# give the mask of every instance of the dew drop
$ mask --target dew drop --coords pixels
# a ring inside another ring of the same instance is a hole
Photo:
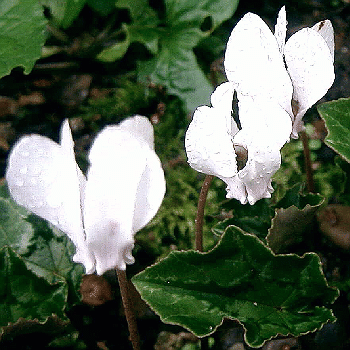
[[[214,326],[213,328],[213,326],[209,326],[209,331],[213,331]]]
[[[22,156],[27,157],[29,157],[30,153],[27,151],[23,151],[22,154]]]
[[[257,302],[253,302],[254,306],[257,306],[258,305]]]

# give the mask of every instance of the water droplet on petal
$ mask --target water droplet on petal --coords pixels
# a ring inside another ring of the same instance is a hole
[[[22,154],[22,156],[27,157],[31,154],[27,151],[23,151]]]

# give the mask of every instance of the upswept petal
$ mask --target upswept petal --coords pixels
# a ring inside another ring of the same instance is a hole
[[[118,128],[127,131],[133,135],[140,140],[142,140],[147,143],[149,147],[153,150],[154,148],[154,132],[153,127],[149,120],[145,117],[140,115],[135,115],[135,116],[127,118],[118,124]]]
[[[141,142],[145,142],[146,149],[149,148],[149,152],[145,152],[145,157],[147,155],[146,166],[142,175],[142,180],[139,184],[135,205],[134,220],[133,231],[136,232],[143,228],[154,216],[158,210],[164,197],[166,189],[164,174],[161,163],[157,155],[154,151],[154,130],[152,125],[146,117],[140,115],[136,115],[122,121],[117,127],[118,129],[126,131],[130,133]]]
[[[334,39],[334,30],[330,20],[324,20],[322,21],[317,23],[311,28],[314,30],[323,37],[323,38],[326,42],[329,49],[334,62],[334,48],[335,44]]]
[[[225,69],[228,80],[232,83],[238,95],[238,100],[243,96],[249,96],[253,98],[263,95],[268,99],[272,99],[291,114],[291,100],[293,89],[291,81],[285,68],[283,57],[280,51],[276,38],[263,20],[258,16],[249,12],[239,21],[233,30],[228,41],[225,56]]]
[[[278,15],[277,20],[275,27],[275,31],[274,35],[277,41],[280,53],[283,55],[284,51],[285,41],[286,40],[287,26],[286,13],[285,6],[283,6],[280,10]]]
[[[80,199],[80,186],[84,186],[85,178],[76,164],[73,149],[73,142],[68,122],[66,119],[61,128],[61,145],[46,137],[35,134],[21,138],[15,145],[9,156],[6,177],[7,182],[12,198],[18,203],[37,215],[45,219],[67,234],[77,248],[73,260],[84,265],[88,274],[94,270],[94,261],[87,249],[84,237]]]
[[[293,98],[297,105],[297,111],[293,128],[293,137],[297,137],[298,132],[302,130],[302,124],[301,120],[307,110],[321,98],[323,97],[331,86],[334,80],[334,72],[332,52],[328,44],[319,32],[310,28],[304,28],[290,37],[285,46],[284,54],[288,72],[292,80],[294,89],[293,94]]]
[[[134,243],[134,235],[136,230],[144,226],[155,214],[159,207],[165,192],[165,184],[164,177],[159,160],[150,146],[141,139],[137,137],[121,124],[120,126],[108,126],[99,133],[92,146],[89,154],[90,166],[88,173],[85,194],[84,221],[88,246],[95,256],[97,273],[101,274],[106,271],[114,268],[125,269],[127,264],[133,263],[132,250]],[[149,199],[144,197],[150,195]]]
[[[232,140],[231,117],[232,101],[233,91],[230,95],[226,89],[230,89],[230,84],[223,84],[215,91],[220,92],[221,98],[218,93],[213,92],[212,102],[217,108],[205,106],[201,106],[195,111],[191,122],[186,133],[185,144],[188,161],[191,167],[198,171],[203,173],[220,177],[233,177],[237,172],[236,156],[233,147]],[[230,105],[226,101],[230,100]],[[221,99],[222,105],[219,103]]]

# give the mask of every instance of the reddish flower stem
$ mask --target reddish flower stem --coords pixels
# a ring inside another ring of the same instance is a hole
[[[197,209],[197,213],[195,221],[195,246],[197,251],[203,252],[203,232],[204,214],[204,210],[206,202],[208,191],[213,178],[213,175],[206,175],[201,190],[199,197]]]
[[[308,141],[309,139],[307,134],[305,130],[304,130],[300,132],[300,136],[303,146],[304,159],[306,176],[307,176],[307,186],[308,192],[313,193],[315,192],[313,173],[312,165],[310,151]]]
[[[130,335],[130,340],[132,344],[133,350],[140,350],[140,340],[135,316],[130,299],[129,282],[126,275],[126,271],[122,270],[116,269],[120,290],[126,318]]]
[[[204,211],[208,192],[211,183],[214,176],[212,175],[206,175],[200,192],[197,209],[197,213],[195,221],[195,246],[197,251],[203,252],[203,231],[204,215]],[[208,337],[200,338],[201,348],[203,350],[209,350]]]

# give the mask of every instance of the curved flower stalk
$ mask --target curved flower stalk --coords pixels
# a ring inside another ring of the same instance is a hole
[[[75,161],[73,141],[68,120],[63,121],[59,145],[45,136],[33,135],[22,137],[14,146],[9,156],[6,178],[10,192],[15,201],[37,215],[45,219],[67,234],[77,248],[73,260],[84,265],[87,275],[96,271],[101,274],[114,267],[124,271],[127,264],[133,263],[132,251],[134,243],[134,234],[148,223],[156,213],[163,199],[165,192],[165,180],[160,161],[154,150],[153,127],[146,117],[135,116],[125,120],[118,125],[105,127],[97,136],[89,152],[90,167],[85,178]]]
[[[228,81],[218,86],[211,96],[212,107],[200,106],[195,112],[186,134],[185,145],[189,163],[192,168],[205,174],[217,176],[227,184],[227,197],[237,199],[243,204],[254,204],[258,199],[271,197],[272,191],[271,178],[280,166],[281,161],[280,148],[293,137],[297,137],[302,128],[302,118],[306,111],[326,93],[334,81],[333,57],[334,53],[334,37],[332,25],[328,20],[320,22],[311,28],[304,28],[293,35],[285,42],[287,20],[284,6],[278,16],[274,34],[258,15],[248,13],[241,19],[233,30],[228,41],[225,56],[225,69]],[[232,117],[233,92],[237,92],[240,128]]]

